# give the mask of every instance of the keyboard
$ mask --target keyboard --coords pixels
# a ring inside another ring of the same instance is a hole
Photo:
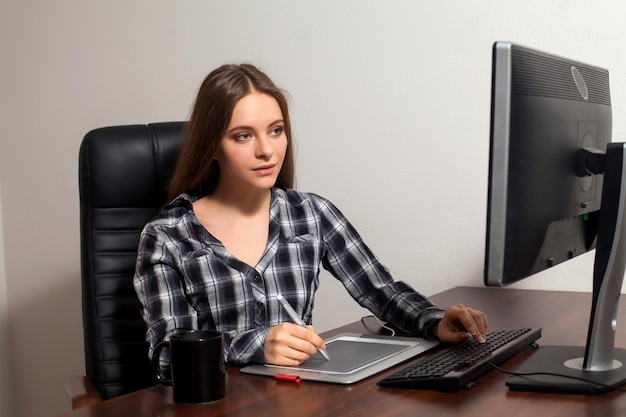
[[[490,363],[498,365],[535,342],[541,335],[541,329],[530,328],[493,331],[488,333],[486,342],[482,344],[477,343],[472,337],[459,345],[445,345],[440,349],[436,348],[422,356],[414,363],[378,382],[378,386],[445,391],[457,391],[465,387],[470,387],[474,380],[493,369]]]

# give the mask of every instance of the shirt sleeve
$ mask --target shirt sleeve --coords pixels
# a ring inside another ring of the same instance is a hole
[[[325,268],[340,280],[351,296],[362,306],[384,321],[388,322],[404,332],[432,338],[431,327],[443,317],[444,310],[435,306],[424,296],[402,281],[395,281],[388,270],[377,258],[364,242],[356,230],[339,210],[327,200],[318,197],[317,203],[325,249],[325,253],[322,261]]]
[[[196,313],[186,300],[184,290],[180,276],[176,266],[176,258],[169,252],[166,241],[150,223],[144,229],[140,237],[135,275],[133,284],[142,308],[142,315],[147,327],[146,339],[149,344],[149,357],[152,358],[154,349],[158,343],[169,338],[171,334],[180,329],[190,330],[197,329],[197,317]],[[166,352],[162,357],[162,361],[169,362],[169,356]]]
[[[261,327],[250,330],[241,332],[240,331],[224,332],[225,362],[230,364],[239,365],[250,363],[265,363],[265,355],[264,350],[265,340],[269,327]]]
[[[180,270],[180,256],[176,254],[177,245],[168,243],[171,238],[167,233],[149,223],[141,234],[134,280],[134,287],[142,307],[142,315],[147,326],[146,340],[149,344],[149,357],[152,358],[156,346],[179,330],[220,330],[216,324],[205,317],[201,318],[187,298],[183,279]],[[259,327],[244,331],[223,331],[225,362],[235,364],[242,364],[252,362],[264,363],[265,359],[264,350],[265,338],[269,327]],[[163,349],[159,363],[166,369],[169,365],[169,349]]]

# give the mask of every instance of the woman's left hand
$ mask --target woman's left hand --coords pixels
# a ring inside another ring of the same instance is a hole
[[[443,317],[436,325],[434,331],[437,338],[444,342],[453,343],[458,343],[462,342],[468,338],[468,334],[474,337],[478,343],[485,343],[486,337],[488,330],[488,323],[486,315],[481,311],[473,309],[460,304],[448,308]]]

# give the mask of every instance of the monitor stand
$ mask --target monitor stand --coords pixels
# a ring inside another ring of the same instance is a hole
[[[624,216],[626,209],[626,143],[608,143],[604,171],[604,180],[594,267],[593,296],[590,321],[586,347],[564,346],[546,346],[538,348],[514,373],[530,375],[514,375],[507,380],[506,385],[513,390],[569,393],[592,394],[610,391],[613,386],[619,386],[626,383],[626,349],[614,348],[615,340],[616,319],[620,294],[626,266],[626,220]]]
[[[566,365],[567,361],[582,360],[585,353],[586,347],[570,346],[542,346],[535,352],[521,365],[516,369],[515,374],[537,374],[528,376],[514,375],[507,380],[506,384],[511,390],[524,391],[586,394],[598,394],[612,390],[612,386],[619,386],[626,383],[626,349],[615,349],[614,360],[620,365],[611,370],[596,371],[573,368]]]

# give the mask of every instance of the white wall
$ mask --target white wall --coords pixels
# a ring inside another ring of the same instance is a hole
[[[90,129],[107,125],[186,119],[198,84],[210,70],[225,62],[246,60],[260,65],[293,96],[293,120],[298,144],[298,188],[328,196],[344,211],[393,273],[428,295],[458,285],[482,286],[488,148],[491,45],[496,40],[510,40],[611,69],[615,139],[626,138],[626,30],[623,24],[626,7],[622,1],[478,0],[474,1],[358,0],[244,0],[166,1],[4,0],[0,6],[1,87],[0,162],[6,281],[17,417],[50,416],[69,409],[62,383],[68,375],[83,372],[79,266],[77,155],[82,136]],[[315,308],[317,330],[325,330],[359,318],[363,313],[326,274]],[[585,256],[572,266],[556,269],[524,282],[523,286],[534,288],[590,290],[591,259]]]

